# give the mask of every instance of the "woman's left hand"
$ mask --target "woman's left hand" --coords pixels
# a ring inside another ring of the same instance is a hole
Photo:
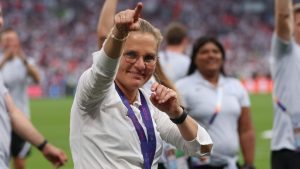
[[[177,93],[173,90],[162,85],[156,82],[152,85],[151,89],[152,93],[150,98],[155,107],[156,107],[160,110],[168,114],[170,118],[175,118],[179,116],[182,112],[183,110],[180,106],[177,96]]]

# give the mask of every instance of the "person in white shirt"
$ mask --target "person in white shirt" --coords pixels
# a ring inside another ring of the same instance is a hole
[[[37,85],[40,80],[40,76],[36,66],[33,59],[26,56],[23,51],[18,33],[12,28],[7,28],[1,32],[1,36],[0,40],[3,53],[0,57],[0,74],[2,75],[5,87],[7,87],[17,107],[23,112],[24,112],[26,117],[30,119],[29,97],[27,91],[28,86],[34,81]],[[14,169],[22,169],[26,168],[26,158],[30,153],[30,143],[27,142],[15,133],[12,131],[11,155],[13,158]]]
[[[274,100],[273,102],[274,112],[273,131],[271,147],[272,152],[271,159],[272,169],[300,169],[300,106],[299,102],[300,98],[300,41],[300,3],[292,5],[292,0],[275,0],[275,29],[271,46],[271,72],[274,83],[273,94]]]
[[[157,168],[158,160],[162,152],[162,139],[177,146],[188,154],[202,156],[210,154],[212,146],[212,142],[207,132],[192,119],[179,105],[176,92],[157,83],[154,83],[151,88],[152,92],[151,96],[141,88],[150,78],[154,71],[157,60],[157,53],[161,38],[159,31],[146,21],[139,18],[142,7],[142,3],[138,3],[135,9],[122,11],[115,15],[114,20],[115,24],[110,33],[107,37],[101,50],[93,54],[93,63],[92,67],[84,72],[80,78],[71,111],[70,138],[70,143],[75,169],[83,168],[96,169],[116,168],[121,169],[139,169],[143,168],[148,169],[152,169]]]
[[[185,26],[178,22],[171,22],[166,28],[165,37],[166,45],[165,49],[159,52],[159,60],[161,64],[163,70],[166,74],[168,78],[172,80],[174,83],[180,79],[186,76],[187,76],[188,69],[190,64],[190,57],[185,54],[187,48],[189,43],[188,39],[187,30]]]
[[[115,15],[118,2],[118,0],[106,0],[103,5],[99,15],[99,18],[97,26],[98,44],[98,48],[101,49],[103,45],[104,41],[109,33],[110,29],[113,27],[114,21],[114,15]],[[174,85],[164,72],[159,60],[157,60],[155,70],[152,77],[151,77],[143,87],[147,92],[151,94],[151,86],[154,82],[158,82],[166,87],[167,87],[176,91]],[[173,147],[164,143],[163,143],[163,152],[161,158],[158,163],[158,169],[164,169],[168,167],[167,161],[166,152],[172,151],[164,147]],[[171,44],[169,50],[173,49],[177,49],[176,52],[182,45],[175,44],[175,48],[173,48]],[[185,73],[183,73],[185,76],[188,68],[188,64],[185,69],[186,69]],[[184,28],[184,38],[186,35],[186,31]],[[181,40],[182,34],[180,34],[179,36],[180,42]],[[178,29],[174,28],[171,32],[178,30]],[[176,60],[176,56],[171,59]],[[181,51],[182,49],[179,49]],[[170,33],[173,34],[175,33]],[[183,60],[185,59],[184,57]]]
[[[8,90],[4,85],[4,81],[2,76],[0,73],[0,137],[0,169],[9,169],[11,138],[12,140],[11,132],[13,131],[17,134],[23,139],[24,139],[37,147],[45,157],[48,160],[52,163],[55,168],[57,168],[65,164],[67,160],[67,157],[65,153],[51,144],[41,135],[27,118],[21,110],[17,108]],[[0,4],[0,28],[2,28],[3,24],[2,7]]]
[[[195,41],[192,52],[191,58],[192,60],[189,69],[188,76],[175,83],[182,99],[183,104],[193,118],[206,128],[214,143],[214,148],[210,158],[202,158],[199,160],[192,158],[191,163],[193,169],[237,169],[237,165],[239,146],[240,145],[245,163],[241,169],[253,169],[255,142],[255,136],[250,114],[250,103],[248,94],[240,82],[236,79],[226,76],[224,71],[225,53],[224,49],[221,43],[214,38],[208,37],[200,37]]]

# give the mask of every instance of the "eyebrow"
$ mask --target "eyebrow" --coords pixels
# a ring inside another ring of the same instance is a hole
[[[138,52],[134,50],[127,50],[129,51],[125,51],[124,53],[125,55],[128,54],[126,55],[131,54],[135,54],[139,56],[140,56],[139,52]],[[148,56],[150,55],[155,57],[156,55],[156,53],[154,53],[148,52],[150,53],[145,53],[143,56],[143,57]]]

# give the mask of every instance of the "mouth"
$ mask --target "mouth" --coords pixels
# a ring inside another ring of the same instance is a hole
[[[129,71],[127,72],[131,75],[136,79],[142,79],[146,76],[144,75],[146,74],[138,72],[134,71]]]

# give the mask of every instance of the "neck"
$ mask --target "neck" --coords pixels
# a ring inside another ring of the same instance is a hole
[[[219,77],[219,73],[217,72],[204,72],[206,73],[201,72],[202,75],[204,79],[205,79],[210,82],[213,86],[217,86]]]
[[[134,104],[132,103],[136,100],[138,89],[131,89],[127,88],[116,80],[117,81],[115,81],[118,86],[120,89],[122,91],[129,102],[130,104]]]
[[[185,47],[182,45],[170,45],[166,47],[166,50],[169,51],[182,54],[185,52]]]

